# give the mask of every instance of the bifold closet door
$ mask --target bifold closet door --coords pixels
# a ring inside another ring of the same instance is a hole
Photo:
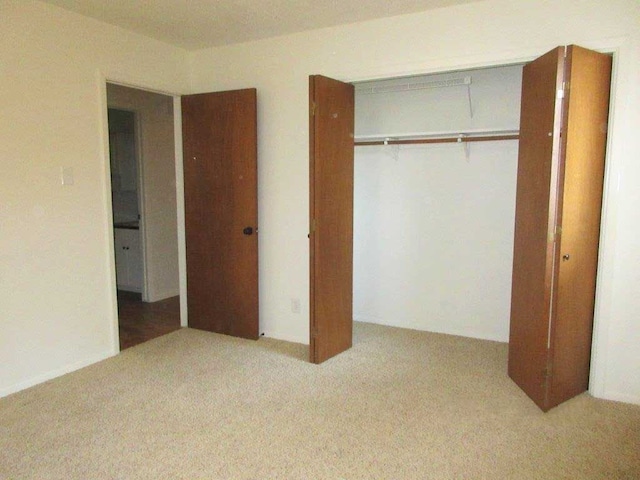
[[[511,378],[545,411],[587,389],[588,383],[600,218],[610,82],[611,60],[609,56],[577,47],[558,47],[524,67],[519,150],[508,371]]]
[[[563,120],[563,136],[564,179],[559,196],[560,206],[558,223],[561,227],[556,255],[557,288],[551,330],[550,361],[551,368],[548,387],[547,408],[552,407],[587,390],[589,381],[595,295],[607,134],[612,57],[576,46],[567,47]]]
[[[516,202],[508,372],[511,378],[541,407],[545,405],[546,391],[545,379],[548,356],[548,345],[554,248],[553,234],[555,217],[554,199],[557,182],[560,122],[555,119],[560,116],[560,103],[556,102],[556,93],[562,86],[563,49],[558,48],[525,66],[523,71]]]
[[[191,95],[182,97],[187,277],[188,322],[190,327],[251,339],[259,338],[258,287],[257,187],[257,140],[256,89],[241,90]]]
[[[310,334],[310,362],[320,363],[350,348],[352,344],[353,316],[352,312],[353,278],[353,192],[354,170],[354,86],[318,75],[313,75],[309,81],[310,105]]]

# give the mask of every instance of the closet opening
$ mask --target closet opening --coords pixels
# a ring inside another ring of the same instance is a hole
[[[522,64],[500,67],[355,83],[355,119],[353,253],[353,320],[357,321],[506,342],[509,338],[509,324],[522,70]]]
[[[361,83],[356,86],[321,76],[310,76],[310,247],[311,271],[310,360],[317,364],[353,346],[353,320],[509,343],[508,374],[544,411],[586,390],[589,380],[611,81],[612,56],[574,45],[560,46],[526,64]]]
[[[317,364],[353,346],[353,321],[508,342],[521,85],[523,64],[506,66],[370,81],[349,84],[318,75],[310,77],[310,361]]]
[[[106,88],[107,98],[112,210],[116,279],[115,289],[118,307],[118,334],[120,351],[180,328],[180,316],[177,205],[173,112],[173,98],[166,95],[107,82]]]

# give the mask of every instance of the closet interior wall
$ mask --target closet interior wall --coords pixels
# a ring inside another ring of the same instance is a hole
[[[355,147],[354,226],[354,320],[508,342],[510,305],[518,142],[512,139],[495,141]],[[519,125],[522,66],[512,66],[356,84],[356,142],[363,140],[441,135],[451,137],[478,131],[517,132]]]

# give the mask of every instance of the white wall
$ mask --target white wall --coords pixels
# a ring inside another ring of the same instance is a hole
[[[435,74],[358,83],[356,87],[355,104],[355,125],[356,137],[419,133],[457,132],[461,133],[482,130],[519,130],[522,72],[522,65],[511,66],[478,69],[442,74]],[[428,88],[415,88],[416,85],[438,82],[448,82],[467,79],[471,81],[469,85]],[[370,94],[372,88],[382,89]]]
[[[640,182],[640,137],[636,133],[640,126],[639,68],[640,48],[640,4],[635,0],[520,0],[490,0],[467,5],[302,33],[282,37],[196,52],[190,58],[193,92],[249,87],[258,88],[259,118],[259,161],[261,321],[267,335],[301,341],[308,339],[308,75],[318,73],[349,81],[512,63],[529,60],[559,45],[574,43],[590,48],[616,50],[615,69],[604,217],[596,315],[593,373],[591,392],[602,397],[640,401],[640,323],[636,312],[640,311],[639,281],[640,249],[636,248],[640,230],[639,192],[636,185]],[[302,314],[291,313],[290,298],[302,299]]]
[[[354,224],[354,320],[508,342],[509,327],[518,142],[507,141],[391,146],[363,146],[355,148]],[[519,130],[522,66],[511,66],[361,84],[356,89],[356,136],[392,136],[396,134],[447,132],[452,136],[466,131],[491,130]],[[369,94],[363,89],[375,85],[382,88],[416,82],[446,81],[457,78],[471,78],[471,85]],[[473,116],[469,107],[469,90],[471,94]]]
[[[136,121],[134,112],[109,108],[108,120],[109,136],[109,153],[111,165],[111,178],[112,204],[114,223],[122,222],[137,221],[139,213],[139,203],[137,183],[139,178],[137,155],[138,145]]]
[[[0,396],[117,353],[116,304],[113,295],[114,276],[106,134],[105,78],[162,91],[182,93],[187,90],[186,55],[182,50],[31,0],[3,0],[0,4],[0,106],[0,312]],[[60,180],[61,166],[73,168],[74,185],[62,187]]]
[[[142,168],[140,170],[142,189],[141,205],[143,213],[141,226],[144,237],[147,286],[145,300],[152,302],[179,295],[176,185],[174,132],[173,127],[173,97],[117,85],[109,84],[107,88],[108,106],[135,111],[139,117]]]
[[[517,140],[497,142],[479,142],[471,145],[468,160],[462,146],[455,143],[401,147],[397,159],[393,158],[392,147],[360,147],[356,148],[354,200],[354,320],[508,342],[509,326],[517,161]]]

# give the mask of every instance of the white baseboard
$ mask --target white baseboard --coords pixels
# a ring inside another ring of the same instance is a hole
[[[139,286],[127,285],[119,284],[115,287],[119,290],[128,292],[141,293],[141,287]]]
[[[115,355],[113,352],[106,352],[99,355],[70,364],[58,369],[53,370],[40,375],[35,376],[23,381],[5,388],[0,389],[0,398],[36,385],[66,374],[80,369]]]
[[[481,332],[475,332],[466,330],[444,329],[427,329],[418,325],[394,324],[372,317],[358,316],[354,316],[354,322],[358,322],[369,323],[388,326],[402,328],[446,334],[499,342],[505,343],[508,342],[508,338],[503,338],[498,335],[492,335]],[[309,337],[306,335],[292,335],[291,333],[267,329],[263,332],[265,337],[308,345],[309,343]]]
[[[640,396],[619,392],[607,392],[603,395],[595,395],[590,391],[589,393],[595,398],[620,402],[638,405],[640,405]]]
[[[414,330],[445,334],[499,342],[504,343],[508,342],[508,337],[504,338],[497,334],[488,334],[485,332],[478,332],[466,329],[436,328],[427,328],[422,325],[409,323],[395,323],[382,320],[375,317],[354,315],[354,321],[358,322],[369,323],[393,327],[410,329]]]
[[[154,294],[148,296],[148,302],[155,302],[163,300],[177,296],[179,296],[179,291],[175,290],[177,291],[162,292],[158,293],[159,292],[154,292]]]
[[[309,337],[301,335],[293,335],[289,333],[285,333],[272,330],[263,330],[263,336],[266,337],[286,341],[294,343],[298,343],[306,345],[309,345]]]

